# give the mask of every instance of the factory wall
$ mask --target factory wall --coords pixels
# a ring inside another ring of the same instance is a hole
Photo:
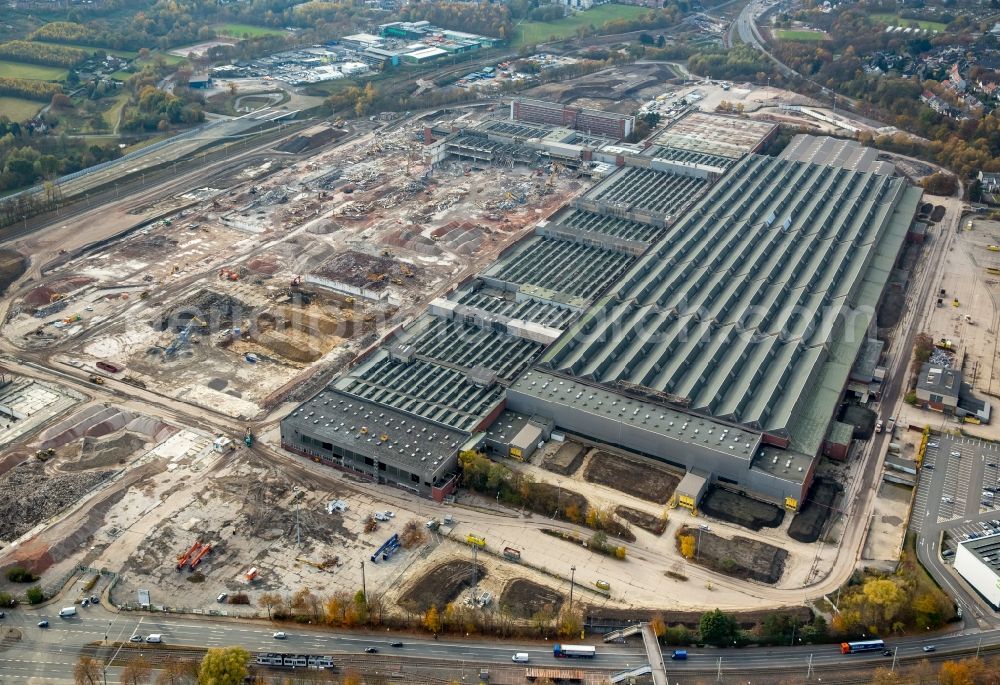
[[[802,484],[787,481],[760,470],[751,470],[749,460],[725,454],[692,442],[666,439],[662,434],[626,425],[609,417],[604,417],[561,404],[554,404],[511,388],[507,392],[507,409],[522,413],[553,418],[556,427],[600,441],[652,456],[672,465],[687,469],[692,468],[710,472],[717,477],[721,476],[734,487],[745,490],[765,499],[784,505],[786,497],[792,496],[800,501],[804,492]]]
[[[287,418],[280,423],[281,448],[340,470],[367,478],[377,483],[393,485],[426,497],[434,495],[435,481],[443,480],[447,474],[457,472],[457,452],[449,458],[442,461],[434,473],[434,478],[430,481],[423,480],[413,481],[412,467],[387,460],[380,461],[368,455],[328,442],[324,438],[311,435],[308,427],[293,419]],[[437,490],[443,485],[439,481]]]

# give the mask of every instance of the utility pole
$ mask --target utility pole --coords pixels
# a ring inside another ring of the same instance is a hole
[[[473,565],[472,570],[473,574],[472,591],[473,599],[475,599],[476,594],[478,577],[477,558],[478,546],[472,543],[473,553]]]
[[[898,647],[899,646],[896,646],[893,651],[893,660],[892,662],[890,672],[894,672],[895,667],[897,659]]]
[[[975,658],[978,659],[979,657],[982,644],[982,637],[980,637],[977,645],[976,656]]]
[[[810,653],[807,665],[807,671],[806,678],[807,680],[811,678],[813,670],[812,661],[813,663],[813,655],[814,654]]]
[[[573,604],[573,597],[575,578],[575,565],[571,565],[571,583],[569,599],[569,611],[572,612]]]
[[[721,655],[718,659],[717,666],[717,682],[721,682],[721,674],[722,658]]]
[[[363,597],[364,595],[366,606],[367,604],[367,594],[366,590],[365,569],[365,564],[364,560],[361,560],[361,571],[363,591]]]

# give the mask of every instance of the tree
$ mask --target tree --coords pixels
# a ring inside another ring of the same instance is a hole
[[[872,676],[871,685],[894,685],[900,682],[900,676],[899,674],[884,667],[877,667]]]
[[[156,685],[193,685],[198,682],[198,674],[199,668],[198,663],[193,661],[170,659],[164,665],[156,679]]]
[[[126,665],[120,673],[119,678],[122,685],[142,685],[148,680],[151,673],[151,668],[149,663],[144,657],[139,657]]]
[[[441,627],[441,622],[438,610],[436,606],[433,605],[428,608],[423,617],[423,624],[431,633],[438,633]]]
[[[690,559],[695,556],[696,548],[696,541],[695,536],[688,534],[679,536],[680,546],[680,550],[683,557]]]
[[[984,669],[982,661],[977,659],[965,659],[961,661],[945,661],[941,666],[939,673],[939,681],[940,685],[976,685]]]
[[[269,621],[272,616],[272,610],[281,606],[283,602],[281,596],[276,593],[263,593],[258,601],[259,605],[267,610]]]
[[[699,630],[702,641],[719,646],[732,644],[737,636],[737,626],[735,618],[716,609],[702,615],[699,625]]]
[[[88,656],[81,656],[74,668],[74,681],[75,685],[99,685],[101,682],[102,671],[101,666],[97,660]]]
[[[226,648],[213,648],[208,650],[201,663],[198,675],[198,685],[241,685],[248,673],[248,667],[250,655],[246,650],[240,647],[228,647]]]
[[[887,578],[873,578],[866,581],[862,587],[862,594],[865,600],[873,609],[877,610],[882,620],[888,622],[896,613],[907,598],[902,589],[894,580]]]
[[[657,638],[663,637],[666,632],[666,625],[661,614],[655,614],[650,621],[650,625]]]
[[[360,676],[357,671],[349,669],[345,673],[343,677],[342,685],[362,685],[362,680]]]
[[[920,362],[925,362],[929,359],[934,347],[934,341],[930,334],[922,332],[916,335],[914,339],[914,357]]]
[[[40,586],[36,585],[29,588],[25,593],[29,603],[33,605],[41,603],[45,598],[44,592]]]
[[[956,192],[957,188],[957,180],[955,175],[937,172],[923,179],[922,184],[924,188],[927,192],[935,195],[950,196]]]
[[[582,615],[578,609],[571,611],[567,606],[560,611],[557,629],[558,634],[563,637],[567,637],[577,635],[581,632],[583,624]]]

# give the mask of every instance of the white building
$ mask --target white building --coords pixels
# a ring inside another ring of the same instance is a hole
[[[955,556],[954,569],[995,609],[1000,609],[1000,533],[987,536],[959,543]]]

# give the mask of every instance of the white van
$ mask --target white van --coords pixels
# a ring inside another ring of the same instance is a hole
[[[146,639],[146,643],[162,643],[162,634],[150,634]]]
[[[512,661],[518,663],[529,663],[529,654],[524,652],[518,652],[513,655]]]
[[[77,609],[74,607],[68,607],[62,608],[59,612],[59,616],[62,618],[72,617],[77,615]]]

